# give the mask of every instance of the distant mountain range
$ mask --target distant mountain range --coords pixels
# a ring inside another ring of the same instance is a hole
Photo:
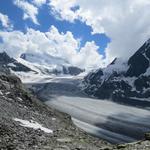
[[[88,94],[101,99],[108,99],[119,102],[124,103],[128,103],[132,104],[133,100],[138,105],[146,105],[149,101],[150,103],[150,39],[143,44],[143,45],[137,52],[126,61],[124,61],[120,58],[116,58],[112,63],[105,68],[90,72],[84,79],[83,84],[84,82],[84,91]],[[134,102],[133,105],[135,105]]]
[[[42,72],[44,74],[53,74],[57,75],[61,74],[70,75],[77,75],[84,71],[85,70],[81,69],[78,67],[73,66],[66,61],[66,60],[59,57],[55,57],[47,54],[40,54],[24,53],[24,55],[23,53],[18,61],[22,62],[22,63],[28,62],[28,64],[26,63],[26,65],[29,65],[33,67],[37,72]],[[23,61],[24,60],[26,61]]]
[[[6,52],[2,52],[1,54],[0,52],[0,68],[1,72],[5,72],[4,71],[8,73],[11,72],[15,74],[21,78],[22,79],[35,78],[48,77],[48,76],[68,75],[75,76],[83,72],[84,72],[84,70],[77,67],[73,66],[63,59],[58,57],[54,57],[50,55],[46,54],[39,54],[25,53],[20,56],[17,60],[13,58],[10,57]]]

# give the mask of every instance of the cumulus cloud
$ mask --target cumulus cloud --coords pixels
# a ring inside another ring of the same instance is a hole
[[[5,51],[12,57],[19,57],[19,56],[21,53],[26,51],[27,47],[27,38],[22,32],[18,31],[6,32],[8,31],[0,31],[0,37],[2,40],[2,42],[0,44],[0,50],[1,52]]]
[[[56,15],[54,16],[58,18],[56,19],[60,19],[69,20],[71,22],[72,22],[76,19],[78,18],[77,11],[73,11],[73,9],[76,5],[76,0],[62,0],[64,1],[58,0],[50,0],[49,5],[52,9],[51,9],[53,14]]]
[[[32,4],[24,0],[15,0],[14,3],[17,7],[23,10],[23,18],[24,20],[29,19],[33,21],[33,23],[37,24],[38,26],[39,24],[39,23],[37,19],[38,12],[38,8]],[[37,4],[37,1],[36,2]]]
[[[13,25],[12,25],[8,16],[4,14],[0,13],[0,21],[3,27],[9,30],[11,30],[13,27]]]
[[[36,5],[38,7],[39,7],[46,3],[46,0],[33,0],[32,3]]]
[[[149,38],[150,38],[150,18],[149,20],[150,12],[150,1],[148,0],[124,0],[126,1],[120,0],[108,0],[110,1],[104,0],[75,0],[71,1],[67,0],[51,0],[51,7],[54,9],[52,10],[57,12],[61,18],[72,22],[74,18],[75,19],[79,19],[92,27],[93,31],[93,35],[95,33],[105,33],[111,39],[111,43],[110,43],[105,51],[106,55],[106,62],[112,61],[111,60],[115,57],[122,57],[127,58],[131,55],[141,46],[143,42]],[[79,9],[77,11],[73,11],[71,8],[75,6],[79,6]],[[60,5],[65,4],[62,6]]]
[[[64,59],[69,62],[70,62],[70,64],[84,68],[95,67],[100,67],[102,63],[102,56],[100,56],[97,50],[98,48],[94,42],[87,42],[83,48],[79,49],[79,40],[74,38],[71,32],[61,33],[58,31],[56,27],[52,26],[48,32],[43,32],[37,31],[33,29],[28,29],[26,33],[24,33],[20,31],[11,31],[13,32],[0,31],[0,36],[2,39],[2,43],[0,43],[0,50],[8,52],[8,54],[15,58],[19,57],[22,53],[27,52],[34,53],[38,53],[43,54],[41,53],[46,53],[50,55],[60,57]]]
[[[84,47],[83,46],[77,54],[77,56],[74,61],[75,61],[75,65],[76,64],[79,66],[86,66],[85,68],[91,69],[96,68],[102,67],[106,64],[105,63],[103,60],[103,56],[98,53],[98,48],[99,48],[95,43],[94,41],[90,42],[87,42]]]

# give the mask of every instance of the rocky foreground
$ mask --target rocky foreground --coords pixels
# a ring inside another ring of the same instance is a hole
[[[145,135],[147,140],[140,141],[135,143],[122,145],[113,145],[108,143],[104,141],[93,137],[89,135],[77,128],[73,125],[69,116],[65,114],[59,112],[46,106],[32,95],[30,92],[25,89],[20,80],[20,79],[15,76],[11,75],[0,74],[0,149],[3,150],[63,150],[119,150],[117,149],[126,150],[150,150],[150,138],[149,134]],[[35,129],[36,125],[40,125],[44,128],[37,127],[40,129]]]

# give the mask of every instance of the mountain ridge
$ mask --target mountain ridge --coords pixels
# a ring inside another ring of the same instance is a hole
[[[150,94],[150,44],[149,40],[143,44],[137,51],[137,52],[130,57],[128,61],[122,61],[122,59],[118,58],[117,58],[105,68],[101,69],[101,68],[95,71],[91,72],[84,78],[83,83],[83,88],[86,93],[101,99],[108,99],[119,102],[124,103],[132,103],[132,100],[138,100],[140,106],[142,102],[146,101],[148,101],[147,103],[145,102],[145,108],[147,104],[149,102]]]
[[[6,72],[10,72],[10,69],[14,71],[22,71],[27,72],[32,71],[34,70],[32,70],[28,67],[24,65],[23,64],[18,62],[18,61],[13,58],[9,57],[9,56],[5,51],[1,53],[0,54],[0,66],[1,70],[2,68],[6,68],[4,69],[8,71]]]
[[[24,80],[28,82],[28,80],[37,80],[43,78],[49,78],[52,76],[57,76],[64,75],[75,76],[85,71],[83,70],[85,69],[81,69],[75,66],[70,65],[69,63],[64,60],[59,58],[60,57],[54,57],[49,55],[45,55],[27,54],[23,54],[22,53],[21,58],[15,59],[10,57],[6,52],[2,52],[1,54],[0,52],[0,69],[2,72],[13,73],[22,79],[22,81]]]

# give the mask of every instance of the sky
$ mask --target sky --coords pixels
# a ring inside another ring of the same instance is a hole
[[[83,68],[96,68],[103,67],[110,63],[114,58],[119,57],[126,59],[132,55],[146,40],[150,38],[150,1],[148,0],[97,0],[26,0],[0,0],[0,51],[6,51],[11,56],[17,58],[23,53],[40,53],[41,55],[45,53],[54,56],[60,57],[66,60],[71,64]]]

